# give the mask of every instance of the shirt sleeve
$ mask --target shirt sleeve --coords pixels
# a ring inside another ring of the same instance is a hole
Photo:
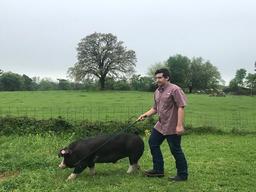
[[[183,107],[187,105],[187,99],[184,93],[181,88],[177,89],[176,89],[173,94],[173,96],[174,100],[178,107]]]
[[[157,111],[157,105],[155,97],[155,92],[154,95],[154,102],[152,108]]]

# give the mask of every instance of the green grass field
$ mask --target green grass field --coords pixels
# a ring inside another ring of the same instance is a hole
[[[61,135],[47,134],[43,135],[9,136],[0,136],[0,191],[103,191],[171,191],[180,191],[184,192],[193,191],[219,191],[223,192],[238,191],[255,191],[256,165],[256,155],[255,151],[256,141],[255,135],[256,127],[256,97],[238,96],[216,97],[210,97],[206,95],[188,95],[188,105],[186,109],[186,123],[194,128],[201,127],[214,127],[227,133],[225,134],[192,134],[184,135],[182,144],[189,164],[189,181],[181,183],[168,182],[167,177],[175,174],[175,168],[174,161],[169,151],[167,143],[162,144],[162,149],[165,159],[165,166],[166,178],[145,178],[141,172],[127,176],[128,160],[124,159],[115,164],[96,164],[97,175],[91,177],[86,170],[77,180],[70,182],[65,181],[72,169],[59,170],[58,166],[60,159],[56,156],[59,149],[74,140],[74,136],[66,134]],[[77,120],[88,119],[93,121],[116,120],[124,121],[131,117],[135,117],[152,106],[152,93],[146,92],[112,92],[108,91],[100,92],[70,91],[49,91],[47,92],[0,92],[0,116],[12,115],[17,116],[28,116],[38,118],[47,118],[60,116],[69,120]],[[144,137],[146,149],[140,162],[142,170],[151,168],[151,157],[147,143],[148,137]],[[235,135],[231,133],[235,128],[247,132],[254,132],[254,134]]]
[[[0,92],[0,116],[10,115],[19,116],[29,116],[37,118],[46,118],[62,116],[64,118],[74,120],[86,119],[95,121],[104,120],[119,120],[123,121],[132,117],[134,118],[150,108],[153,103],[153,93],[149,92],[121,91],[88,92],[84,91],[45,91],[25,92]],[[233,129],[237,129],[247,131],[256,131],[256,97],[244,96],[210,97],[206,95],[193,95],[188,95],[188,105],[186,109],[186,124],[192,125],[192,127],[213,127],[224,130],[229,131]]]
[[[136,192],[157,191],[180,191],[184,192],[195,191],[219,191],[223,192],[238,191],[255,191],[256,165],[256,156],[255,149],[256,141],[255,136],[251,135],[242,136],[226,135],[197,135],[191,134],[183,137],[183,146],[189,165],[189,181],[181,183],[174,183],[167,180],[168,176],[174,175],[175,171],[174,160],[170,154],[168,146],[166,142],[162,145],[165,161],[165,170],[166,176],[163,178],[145,178],[141,172],[131,175],[127,175],[126,171],[128,167],[128,159],[121,160],[115,164],[96,164],[96,170],[97,172],[95,176],[89,176],[87,169],[74,181],[69,182],[65,181],[72,169],[61,170],[57,167],[61,160],[57,156],[58,149],[69,143],[73,139],[66,135],[62,136],[47,135],[45,136],[24,136],[20,137],[12,136],[9,137],[1,136],[0,141],[1,154],[0,159],[0,191],[96,191],[132,191]],[[151,157],[147,143],[147,138],[145,138],[146,149],[140,163],[142,170],[151,168]]]

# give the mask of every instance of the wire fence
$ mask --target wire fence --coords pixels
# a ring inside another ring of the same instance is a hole
[[[134,106],[124,106],[120,107],[120,105],[114,106],[116,105],[110,106],[102,106],[97,105],[93,106],[73,107],[14,107],[0,108],[0,117],[8,116],[27,117],[31,117],[35,118],[40,119],[54,118],[61,117],[67,120],[71,120],[75,121],[79,120],[100,121],[107,121],[111,120],[120,121],[124,121],[133,116],[135,118],[149,108],[149,106],[138,105]]]
[[[76,121],[80,120],[97,121],[126,121],[129,119],[134,118],[134,120],[141,114],[151,107],[147,105],[125,106],[116,105],[110,106],[97,106],[69,107],[15,107],[0,108],[0,117],[10,116],[25,117],[32,117],[38,119],[56,118],[61,117],[64,119],[69,120]],[[195,112],[186,111],[185,120],[185,124],[194,127],[214,127],[220,129],[224,131],[229,131],[233,129],[237,129],[247,131],[256,131],[256,113],[234,111],[230,112],[215,113]],[[154,119],[157,121],[157,117],[155,115]]]

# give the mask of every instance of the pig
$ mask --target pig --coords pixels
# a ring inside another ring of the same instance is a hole
[[[73,173],[69,176],[67,180],[72,180],[76,178],[82,171],[88,167],[90,171],[90,175],[95,175],[95,163],[115,163],[120,159],[128,157],[129,159],[129,167],[127,171],[128,174],[140,169],[138,162],[143,154],[144,150],[144,143],[142,139],[137,134],[125,133],[114,135],[105,135],[87,138],[88,139],[81,139],[71,143],[68,147],[62,148],[59,152],[58,156],[64,158],[62,162],[59,165],[60,168],[74,168]]]

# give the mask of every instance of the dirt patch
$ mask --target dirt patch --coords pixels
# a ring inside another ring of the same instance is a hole
[[[15,177],[19,175],[19,172],[17,171],[9,171],[5,172],[0,172],[0,182],[1,182],[8,179],[12,177]]]

